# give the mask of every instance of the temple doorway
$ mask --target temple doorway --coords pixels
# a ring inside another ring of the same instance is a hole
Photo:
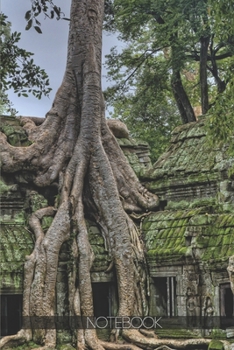
[[[0,305],[1,321],[1,336],[11,335],[16,333],[20,330],[22,322],[21,318],[22,308],[22,297],[21,293],[16,295],[1,295]]]
[[[105,316],[103,317],[111,316],[112,310],[112,295],[111,290],[112,292],[111,283],[106,282],[104,283],[97,282],[99,283],[92,283],[93,295],[94,312],[94,316],[96,317]]]
[[[220,284],[220,310],[221,322],[221,326],[227,327],[233,325],[234,307],[234,298],[230,285],[230,283]]]
[[[156,314],[162,316],[167,316],[171,317],[177,315],[176,291],[176,278],[174,277],[158,277],[154,279],[155,296],[156,300]]]

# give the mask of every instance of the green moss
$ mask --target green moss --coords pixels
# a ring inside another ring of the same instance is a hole
[[[190,209],[192,210],[167,211],[155,213],[147,217],[143,223],[143,227],[145,234],[145,241],[149,259],[156,259],[157,261],[166,260],[170,257],[170,259],[179,259],[183,257],[192,255],[192,249],[199,249],[199,255],[203,261],[210,263],[217,261],[221,261],[234,253],[234,248],[232,244],[234,237],[234,215],[226,214],[207,214],[205,208]],[[190,236],[190,231],[196,233],[196,237],[192,239],[192,247],[186,247],[185,234],[187,230]]]
[[[106,253],[103,247],[102,246],[98,246],[93,244],[91,244],[93,252],[94,252],[95,256],[95,257],[100,255],[101,256],[102,254],[106,254]]]
[[[224,350],[224,347],[222,342],[218,340],[212,340],[209,345],[208,348],[208,350]]]
[[[142,230],[147,232],[147,231],[151,229],[151,226],[152,222],[147,220],[148,219],[144,220],[142,226]]]
[[[204,215],[196,215],[192,217],[191,218],[189,222],[190,225],[193,226],[197,226],[208,225],[212,220],[210,215],[208,214]]]
[[[168,202],[167,206],[166,207],[167,210],[172,210],[187,209],[189,206],[189,202],[185,201],[186,200],[182,200],[178,202]]]
[[[28,146],[33,143],[28,139],[28,137],[26,131],[21,127],[18,124],[17,126],[17,122],[16,121],[15,125],[6,123],[2,124],[1,129],[2,132],[7,136],[7,140],[11,145],[16,147],[21,146]]]
[[[98,255],[98,251],[95,255],[95,261],[104,261],[108,262],[110,259],[109,255],[107,253],[99,254]]]
[[[196,239],[196,244],[197,248],[204,248],[208,247],[209,241],[209,237],[207,236],[199,235]]]
[[[223,203],[222,208],[222,210],[223,212],[232,213],[234,212],[234,205],[231,203]]]
[[[44,218],[43,216],[42,223],[42,229],[45,231],[47,231],[51,224],[52,224],[53,218],[54,217],[49,216],[45,216]]]
[[[0,180],[0,195],[7,193],[8,193],[8,192],[11,188],[11,186],[6,185],[6,184],[1,178]]]
[[[228,235],[224,235],[222,241],[222,245],[226,245],[233,244],[232,237]]]
[[[7,139],[10,144],[15,147],[20,146],[21,146],[20,137],[20,135],[18,134],[13,134],[9,135]]]
[[[34,193],[31,193],[30,198],[32,211],[34,212],[40,209],[48,206],[48,202],[45,197],[41,195],[36,192],[32,192]]]
[[[167,238],[176,237],[177,236],[176,232],[177,228],[176,231],[173,227],[172,229],[169,229],[167,233]],[[163,235],[164,230],[162,233],[162,237]]]
[[[222,339],[226,339],[226,331],[221,329],[218,329],[214,328],[213,330],[212,328],[212,332],[211,335],[212,339],[216,339],[218,340]]]
[[[71,348],[72,335],[70,331],[68,330],[62,329],[58,329],[56,334],[57,338],[57,344],[60,344],[60,348],[58,345],[58,349],[59,349],[64,346],[67,346],[69,350],[74,348]]]
[[[33,244],[31,236],[29,232],[25,229],[23,225],[2,225],[1,227],[0,244],[4,254],[0,254],[0,270],[2,271],[1,280],[2,283],[8,285],[14,285],[15,289],[21,286],[22,280],[23,265],[25,260],[25,256],[30,254],[33,248]]]
[[[179,254],[183,256],[186,255],[187,249],[187,247],[181,247],[178,252],[179,252]]]
[[[103,329],[98,329],[96,330],[98,338],[102,340],[103,341],[107,341],[107,343],[110,339],[111,330],[107,328],[105,330],[105,328]]]
[[[100,236],[96,235],[92,235],[88,236],[90,237],[89,241],[91,245],[104,246],[104,241],[103,237],[99,235]]]
[[[58,349],[59,350],[74,350],[75,348],[70,344],[65,344],[61,345],[57,347]]]
[[[207,198],[205,199],[196,199],[189,204],[190,209],[191,208],[202,207],[211,206],[215,206],[216,204],[216,199],[214,198]]]
[[[6,124],[2,124],[1,129],[2,132],[7,136],[8,136],[14,133],[15,131],[15,127],[14,125],[10,125],[5,123]]]
[[[41,346],[31,341],[29,342],[28,342],[22,345],[14,347],[12,348],[19,350],[30,350],[38,348],[42,347]]]
[[[234,178],[234,166],[232,165],[230,169],[228,171],[228,176],[231,180],[232,179]]]
[[[151,222],[149,226],[149,228],[151,231],[161,228],[161,221],[160,223],[158,222]],[[148,224],[146,227],[143,225],[143,229],[146,230],[147,230],[147,228]]]
[[[25,212],[23,211],[20,212],[15,214],[14,219],[14,223],[17,224],[25,224],[26,221]]]
[[[184,339],[197,338],[198,336],[198,335],[191,331],[186,329],[157,329],[156,333],[159,338],[179,339]]]

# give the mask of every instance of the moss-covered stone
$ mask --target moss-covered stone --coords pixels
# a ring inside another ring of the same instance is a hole
[[[13,225],[1,224],[0,247],[0,268],[1,274],[0,285],[0,289],[4,292],[18,293],[22,291],[23,277],[23,268],[25,260],[25,256],[31,254],[33,249],[34,245],[31,234],[29,232],[23,225]]]
[[[137,176],[143,175],[147,169],[151,168],[152,166],[150,158],[149,146],[146,142],[138,140],[120,138],[122,139],[117,139],[118,142],[122,149],[124,154]]]
[[[17,123],[17,119],[15,119],[15,123],[13,123],[13,122],[9,124],[8,121],[4,123],[2,123],[0,129],[7,137],[7,141],[13,146],[17,147],[22,146],[28,146],[32,143],[28,138],[26,131]]]
[[[98,226],[93,222],[89,220],[86,221],[87,224],[89,239],[93,252],[95,256],[94,261],[92,267],[92,272],[97,271],[102,271],[108,268],[109,264],[110,264],[111,258],[107,250],[107,247],[105,246],[105,242],[101,232]]]
[[[35,343],[32,341],[29,342],[25,343],[21,345],[16,346],[12,345],[10,345],[10,349],[9,347],[8,349],[25,350],[29,350],[36,349],[41,347],[42,346]],[[6,347],[3,348],[6,349],[8,348]]]
[[[155,213],[148,216],[143,222],[142,227],[144,234],[144,238],[147,250],[147,255],[149,260],[159,261],[171,259],[181,261],[181,259],[190,256],[197,257],[197,259],[213,264],[218,261],[228,260],[226,258],[234,253],[234,248],[232,243],[234,239],[234,228],[233,215],[229,214],[211,214],[205,213],[202,207],[197,209],[182,211],[167,211]],[[190,237],[190,241],[185,240]]]
[[[211,148],[207,145],[205,123],[201,122],[178,127],[173,132],[172,139],[167,151],[161,156],[151,169],[146,172],[142,177],[148,189],[158,194],[160,199],[167,202],[165,212],[152,214],[143,221],[142,227],[147,249],[148,260],[161,263],[177,258],[178,262],[187,257],[191,256],[199,261],[203,261],[209,264],[216,264],[214,262],[227,260],[227,256],[234,253],[233,244],[232,246],[234,227],[233,203],[234,193],[232,183],[228,177],[228,170],[234,162],[225,153],[225,149]]]
[[[178,339],[186,339],[197,338],[198,336],[196,333],[186,329],[165,329],[161,328],[163,329],[157,329],[156,333],[159,338]]]
[[[74,350],[75,348],[70,344],[63,344],[59,346],[58,345],[58,350]]]
[[[48,202],[46,198],[35,191],[30,193],[30,203],[32,211],[33,212],[35,212],[40,209],[48,206]]]
[[[46,216],[44,218],[43,216],[42,223],[42,229],[45,231],[47,231],[51,224],[52,224],[53,218],[54,217]]]
[[[212,340],[209,345],[208,348],[208,350],[224,350],[224,346],[222,342],[218,340]]]
[[[10,192],[11,186],[6,185],[6,184],[1,178],[0,181],[0,195],[7,194],[8,192],[9,190]]]
[[[202,121],[194,124],[190,123],[185,130],[179,128],[175,131],[168,149],[158,160],[153,167],[144,173],[141,178],[149,190],[159,195],[162,200],[167,201],[167,209],[174,210],[192,208],[204,206],[209,207],[210,211],[225,210],[231,212],[233,209],[232,205],[233,201],[233,191],[230,186],[230,180],[224,178],[224,170],[228,177],[228,171],[234,163],[234,160],[227,157],[225,149],[212,148],[207,144],[206,137],[206,131],[204,121]]]

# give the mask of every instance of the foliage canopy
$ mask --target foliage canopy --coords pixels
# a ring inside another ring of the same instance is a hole
[[[137,101],[138,113],[143,116],[147,110],[146,106],[154,106],[154,115],[161,110],[161,118],[165,117],[162,111],[166,100],[173,106],[172,100],[175,101],[183,123],[197,120],[193,109],[200,109],[202,114],[212,114],[212,127],[216,137],[225,138],[232,125],[231,117],[228,117],[229,122],[220,129],[220,114],[229,115],[233,105],[234,41],[234,6],[232,1],[222,1],[214,2],[210,0],[168,0],[164,1],[142,0],[113,0],[109,5],[109,16],[107,16],[106,29],[110,31],[118,33],[120,40],[125,43],[125,48],[119,53],[115,47],[107,58],[107,66],[109,70],[109,78],[115,82],[114,86],[106,91],[108,103],[115,107],[115,115],[127,106],[131,106],[133,100]],[[145,90],[149,93],[150,98],[145,104]],[[125,121],[129,118],[125,116]],[[144,123],[144,118],[140,121]],[[172,114],[176,117],[176,113]]]

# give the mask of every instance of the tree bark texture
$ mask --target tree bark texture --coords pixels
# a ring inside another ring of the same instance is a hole
[[[71,7],[71,19],[68,46],[67,64],[64,79],[44,122],[35,124],[31,118],[23,118],[21,122],[33,143],[27,147],[14,147],[9,145],[4,134],[0,133],[2,160],[2,172],[9,173],[24,171],[38,189],[55,184],[59,191],[59,200],[56,207],[52,206],[40,209],[32,214],[29,221],[30,227],[35,236],[35,246],[31,255],[26,258],[23,300],[23,316],[54,316],[56,311],[55,304],[55,295],[59,253],[63,243],[73,236],[73,258],[79,269],[74,268],[69,281],[69,305],[70,315],[93,316],[93,303],[90,271],[94,257],[89,241],[85,218],[85,210],[100,225],[116,272],[118,289],[119,305],[118,316],[147,315],[147,304],[145,288],[146,280],[144,249],[136,227],[130,218],[128,213],[155,209],[158,205],[158,198],[143,188],[124,156],[104,117],[104,104],[101,89],[101,68],[102,24],[104,0],[73,0]],[[94,329],[78,329],[77,334],[77,349],[124,349],[153,348],[162,344],[156,339],[148,341],[143,335],[131,330],[122,333],[131,344],[126,345],[106,343],[98,340]],[[0,349],[10,342],[28,341],[33,338],[42,345],[41,349],[56,349],[56,329],[47,329],[46,324],[43,329],[23,329],[15,335],[0,339]],[[51,216],[54,220],[46,233],[42,228],[42,220],[44,216]],[[207,340],[202,339],[195,344],[206,344]],[[177,342],[175,346],[185,347]],[[173,340],[168,344],[173,346]]]
[[[177,104],[182,120],[183,124],[187,123],[196,121],[196,120],[193,109],[189,100],[186,92],[184,89],[181,79],[180,73],[178,70],[174,69],[172,74],[172,78],[171,83],[173,94]]]
[[[200,52],[200,83],[201,95],[201,99],[202,113],[205,114],[209,109],[208,91],[207,72],[207,60],[208,48],[210,40],[209,36],[205,37],[202,37],[200,40],[201,47]]]

